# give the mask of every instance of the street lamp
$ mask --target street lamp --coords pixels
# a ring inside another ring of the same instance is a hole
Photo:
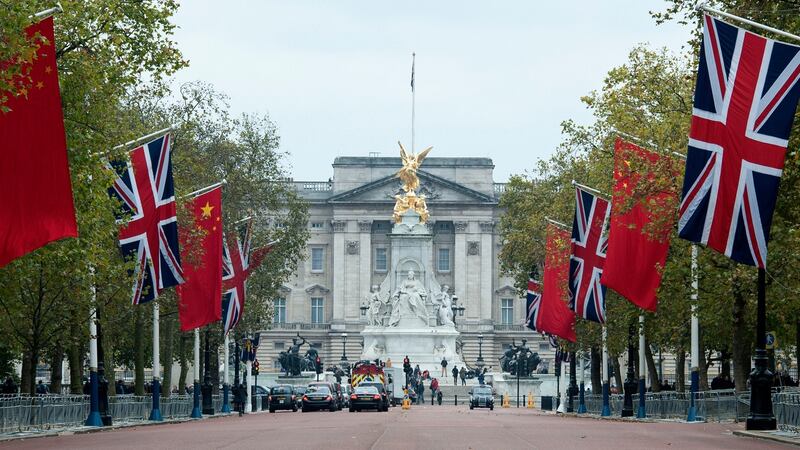
[[[452,299],[452,306],[451,308],[453,312],[453,321],[455,325],[455,320],[457,316],[459,316],[463,317],[465,308],[464,306],[458,305],[458,296],[453,294]]]
[[[347,333],[342,333],[341,335],[343,348],[343,352],[341,357],[341,361],[343,362],[347,362],[346,351],[346,349]]]
[[[483,367],[484,363],[484,361],[482,355],[482,344],[484,337],[482,333],[480,333],[478,337],[479,349],[479,354],[476,363],[479,369]]]
[[[366,303],[362,303],[359,309],[360,309],[362,318],[365,317],[366,317],[366,313],[369,308],[367,304]]]

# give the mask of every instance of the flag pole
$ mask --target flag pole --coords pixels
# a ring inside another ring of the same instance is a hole
[[[645,346],[646,344],[644,328],[645,324],[645,318],[643,314],[639,314],[639,374],[638,387],[639,399],[637,413],[637,418],[646,418],[646,407],[645,403],[646,389],[645,377],[646,371]]]
[[[608,362],[607,335],[607,329],[605,325],[603,325],[602,330],[602,374],[603,378],[602,383],[602,407],[601,416],[606,417],[610,416],[611,414],[609,402],[609,396],[610,392],[608,368]]]
[[[411,127],[411,132],[412,136],[411,141],[411,151],[413,155],[415,147],[415,54],[416,53],[412,52],[412,74],[411,78],[412,98],[412,104]]]
[[[698,249],[696,244],[692,244],[691,247],[691,354],[690,369],[691,373],[690,404],[687,419],[688,422],[693,422],[697,420],[697,415],[695,399],[699,386],[699,322],[697,313],[698,291],[698,265],[697,261],[698,253]]]
[[[161,421],[163,420],[160,408],[160,342],[159,326],[160,312],[158,299],[153,300],[153,365],[152,370],[153,374],[152,389],[152,408],[149,420],[154,421]]]
[[[231,411],[229,400],[229,393],[230,389],[229,378],[229,334],[223,331],[224,339],[224,344],[223,381],[223,402],[221,410],[222,413],[230,413]]]
[[[248,216],[246,217],[241,219],[234,222],[233,223],[234,225],[248,220],[252,219],[252,216]]]
[[[149,134],[127,142],[116,146],[111,149],[111,151],[115,151],[123,148],[127,148],[136,146],[158,136],[165,134],[177,128],[177,125],[170,125],[169,127],[153,132]]]
[[[36,13],[31,17],[40,21],[53,15],[59,13],[63,13],[63,8],[59,1],[57,2],[55,7],[50,8]]]
[[[95,271],[94,265],[89,265],[89,271],[91,282],[90,288],[91,296],[90,319],[89,325],[90,341],[90,354],[90,412],[85,422],[86,426],[98,427],[102,426],[102,422],[99,411],[99,389],[98,366],[98,343],[96,302]]]
[[[590,193],[592,193],[601,197],[607,200],[610,199],[610,196],[598,190],[579,183],[572,179],[571,183],[573,186]]]
[[[614,133],[621,137],[634,142],[632,143],[640,144],[662,153],[666,154],[670,154],[680,158],[686,161],[686,155],[675,151],[669,150],[665,150],[660,148],[652,142],[648,140],[635,136],[631,134],[619,131],[615,129]]]
[[[772,27],[747,19],[709,7],[707,4],[703,3],[697,6],[698,10],[703,11],[741,22],[754,27],[789,38],[796,40],[800,40],[800,36]]]
[[[578,414],[582,414],[587,413],[587,409],[585,403],[585,365],[584,361],[585,355],[582,350],[581,355],[579,360],[580,364],[579,369],[579,403],[577,411]]]
[[[250,353],[252,353],[252,341],[248,337],[246,347],[248,352],[248,356],[245,362],[246,370],[246,389],[245,404],[244,410],[246,414],[252,412],[252,402],[251,398],[252,392],[252,361],[250,357]]]
[[[216,188],[222,185],[226,185],[228,180],[224,179],[222,181],[213,184],[196,190],[187,194],[181,196],[178,198],[183,199],[189,197],[196,197]]]
[[[567,230],[569,229],[569,226],[563,223],[549,218],[550,217],[545,217],[545,220],[550,223],[556,226],[564,229]]]
[[[195,328],[194,331],[193,360],[193,379],[194,377],[193,386],[193,408],[190,417],[193,418],[202,418],[200,406],[200,339],[199,328]]]

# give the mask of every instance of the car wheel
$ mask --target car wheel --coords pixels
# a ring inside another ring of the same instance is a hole
[[[297,412],[298,409],[296,405],[292,408],[293,413],[294,412]]]
[[[490,405],[489,408],[491,410],[493,410],[493,405]]]
[[[355,412],[355,409],[351,407],[349,409],[350,414],[351,413]]]
[[[474,408],[474,406],[471,402],[469,408],[471,410],[475,409]]]
[[[303,407],[301,410],[301,412],[305,413],[306,412],[308,411],[307,408]]]

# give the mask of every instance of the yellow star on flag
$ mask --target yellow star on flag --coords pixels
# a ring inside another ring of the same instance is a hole
[[[211,203],[207,202],[205,206],[201,207],[202,213],[202,218],[210,218],[211,216],[211,211],[212,211],[214,207],[209,204]]]

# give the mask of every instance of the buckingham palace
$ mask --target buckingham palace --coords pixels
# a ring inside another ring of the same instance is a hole
[[[262,331],[258,355],[262,371],[279,371],[278,354],[288,348],[298,333],[317,349],[326,365],[346,357],[352,363],[362,354],[364,342],[360,334],[367,323],[364,304],[372,289],[386,279],[392,259],[392,218],[395,196],[402,187],[396,174],[402,166],[400,157],[335,157],[332,177],[327,181],[292,181],[297,191],[309,204],[309,238],[306,260],[301,263],[297,272],[281,289],[280,297],[274,300],[274,318],[270,329]],[[457,350],[464,362],[474,367],[480,354],[487,367],[497,368],[501,351],[514,340],[528,339],[528,345],[546,360],[553,359],[549,343],[522,325],[525,317],[525,301],[514,288],[512,279],[502,275],[498,258],[501,242],[496,225],[502,212],[497,204],[506,184],[494,182],[494,165],[490,158],[429,157],[418,171],[420,185],[417,193],[425,196],[430,216],[425,226],[432,237],[431,273],[437,283],[448,288],[456,303],[455,326],[460,335]]]

